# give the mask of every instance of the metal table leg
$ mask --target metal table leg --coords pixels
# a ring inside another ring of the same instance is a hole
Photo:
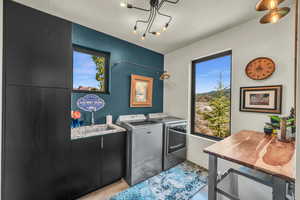
[[[287,191],[286,185],[286,181],[278,177],[273,176],[272,179],[273,198],[273,200],[284,200],[286,199]]]
[[[217,194],[216,190],[217,182],[217,157],[213,155],[209,154],[209,166],[208,183],[208,200],[216,200]]]
[[[231,194],[232,194],[237,197],[239,197],[238,184],[238,175],[232,173],[231,176],[231,185],[230,190],[231,188]]]

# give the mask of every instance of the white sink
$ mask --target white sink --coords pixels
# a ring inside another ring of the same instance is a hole
[[[123,132],[126,131],[125,129],[113,124],[100,124],[98,125],[84,126],[76,128],[71,129],[71,139],[76,139],[89,137],[93,136],[102,135],[119,132]]]
[[[87,126],[83,129],[85,129],[85,133],[87,134],[97,132],[104,132],[112,130],[114,130],[117,128],[109,125],[103,124],[105,125],[99,125]]]

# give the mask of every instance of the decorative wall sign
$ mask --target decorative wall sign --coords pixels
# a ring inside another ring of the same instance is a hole
[[[89,94],[82,97],[77,100],[77,106],[81,109],[88,112],[95,112],[101,109],[105,106],[105,101],[101,98],[98,96],[94,94]]]
[[[282,86],[280,85],[276,85],[275,86],[271,86],[249,87],[244,87],[240,88],[240,111],[249,112],[255,112],[281,114],[282,92]]]
[[[136,75],[131,75],[131,93],[130,106],[133,107],[152,107],[152,102],[153,78]]]
[[[247,66],[246,67],[245,71],[248,77],[254,80],[263,80],[271,76],[275,70],[275,64],[273,60],[269,58],[265,57],[259,57],[249,62]]]

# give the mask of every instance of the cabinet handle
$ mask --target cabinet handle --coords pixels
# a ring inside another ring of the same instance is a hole
[[[148,130],[147,134],[151,134],[153,132],[149,131]]]
[[[104,137],[102,135],[101,140],[101,149],[105,148],[104,147],[104,141],[103,143]]]

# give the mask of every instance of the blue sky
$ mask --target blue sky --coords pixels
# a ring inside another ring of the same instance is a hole
[[[197,63],[196,66],[196,75],[195,79],[196,87],[196,93],[204,93],[209,92],[215,90],[218,84],[220,77],[220,72],[222,72],[222,75],[223,83],[226,87],[230,87],[231,61],[231,55],[221,57],[206,61]]]
[[[73,88],[78,88],[78,86],[87,86],[99,88],[99,83],[95,78],[96,70],[96,66],[91,57],[91,55],[75,51],[74,50],[73,59]]]

